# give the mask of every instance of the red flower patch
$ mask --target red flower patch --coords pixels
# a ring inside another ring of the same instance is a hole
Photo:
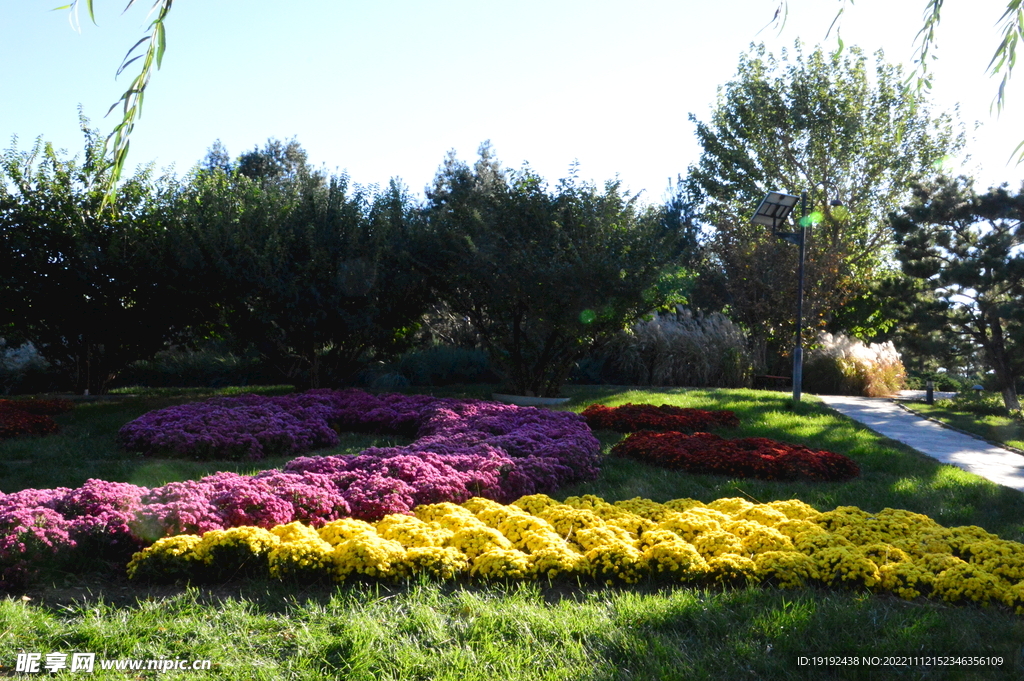
[[[68,400],[0,400],[0,438],[14,437],[22,435],[44,435],[58,432],[58,426],[49,416],[69,411],[74,405]]]
[[[708,474],[774,480],[844,481],[859,476],[859,467],[854,461],[842,455],[826,451],[813,450],[803,446],[787,444],[764,438],[725,439],[713,434],[701,432],[690,435],[678,432],[657,432],[645,431],[631,434],[612,448],[612,454],[671,469],[683,470],[696,474]]]
[[[627,433],[644,430],[687,432],[703,431],[719,427],[737,427],[740,421],[732,411],[720,410],[706,410],[676,407],[665,404],[658,406],[647,404],[630,404],[612,408],[601,405],[592,405],[581,413],[586,419],[589,426],[593,429],[604,429]]]
[[[59,398],[46,400],[38,399],[24,399],[14,400],[0,399],[0,408],[7,406],[32,414],[39,415],[46,415],[50,416],[68,412],[73,409],[74,403],[69,400]]]

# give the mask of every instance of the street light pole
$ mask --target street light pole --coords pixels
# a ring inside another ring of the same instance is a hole
[[[800,403],[802,392],[802,378],[803,358],[802,335],[802,307],[803,303],[806,239],[807,205],[807,191],[803,190],[801,194],[801,210],[800,229],[798,238],[799,254],[797,304],[796,321],[796,335],[793,359],[793,403]]]

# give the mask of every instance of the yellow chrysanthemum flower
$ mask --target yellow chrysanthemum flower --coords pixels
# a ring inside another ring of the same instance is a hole
[[[860,547],[861,552],[875,563],[880,568],[891,563],[901,563],[910,561],[911,557],[906,552],[899,548],[890,544],[881,542],[865,545]]]
[[[632,499],[614,502],[614,506],[632,514],[645,518],[654,522],[659,522],[667,513],[679,512],[686,509],[675,508],[668,505],[655,502],[637,497]],[[675,500],[679,502],[691,500]],[[671,504],[676,502],[667,502]]]
[[[466,571],[470,565],[465,555],[453,547],[412,547],[407,550],[406,554],[405,563],[410,573],[415,574],[425,573],[437,578],[446,580],[452,579]]]
[[[339,545],[347,541],[363,535],[376,535],[374,526],[364,521],[351,518],[343,518],[328,523],[318,529],[319,537],[333,546]]]
[[[677,537],[675,540],[656,543],[643,550],[643,558],[651,570],[675,581],[688,582],[693,582],[704,578],[709,572],[708,563],[700,554],[693,545]]]
[[[339,582],[354,574],[358,574],[378,578],[388,578],[406,576],[405,564],[406,550],[397,542],[384,539],[373,533],[363,533],[336,545],[332,553],[333,575]]]
[[[706,559],[727,554],[741,555],[745,552],[743,546],[741,538],[728,532],[719,530],[700,534],[691,542],[696,550]]]
[[[729,516],[734,516],[753,507],[755,505],[745,499],[736,497],[729,498],[721,498],[707,504],[707,507],[721,512]]]
[[[794,499],[790,500],[781,500],[770,502],[764,505],[770,508],[781,512],[788,518],[792,520],[815,520],[821,513],[805,502]]]
[[[405,548],[419,547],[443,547],[449,542],[454,532],[441,526],[438,522],[425,522],[416,517],[402,514],[391,514],[376,523],[375,527],[378,534],[383,538],[398,542]]]
[[[497,530],[480,524],[480,526],[464,528],[455,532],[450,541],[450,545],[465,554],[468,559],[472,560],[482,553],[495,549],[509,550],[513,548],[513,544]]]
[[[580,530],[569,540],[581,547],[585,551],[604,545],[620,544],[633,546],[635,541],[631,534],[619,527],[610,525],[599,526]]]
[[[540,511],[549,506],[558,504],[558,502],[545,494],[534,494],[525,496],[513,502],[513,505],[523,510],[532,515],[539,515]]]
[[[561,536],[569,538],[579,530],[595,527],[601,527],[605,525],[605,521],[591,511],[580,509],[576,509],[566,505],[556,505],[547,507],[540,512],[540,517],[550,523]]]
[[[1016,583],[1024,580],[1024,544],[1012,541],[996,539],[968,544],[963,550],[963,554],[970,558],[970,563],[978,565],[982,570],[1001,578],[1011,583]]]
[[[276,526],[270,529],[270,532],[279,538],[281,543],[306,541],[312,539],[321,540],[319,532],[314,528],[299,521],[295,521],[290,523]]]
[[[729,517],[717,511],[700,507],[696,507],[681,513],[669,513],[658,523],[657,528],[670,530],[674,532],[686,541],[693,542],[695,538],[705,533],[721,531],[723,524],[730,521]]]
[[[513,548],[493,548],[474,557],[471,562],[471,575],[479,577],[496,579],[505,578],[525,578],[531,576],[530,561],[526,554]]]
[[[178,535],[159,539],[145,550],[135,553],[127,566],[128,578],[167,580],[178,578],[188,578],[192,576],[194,567],[202,564],[202,559],[194,553],[201,539],[198,535]]]
[[[987,605],[993,600],[1003,601],[1005,592],[1005,584],[995,576],[983,570],[979,566],[968,564],[954,566],[944,571],[937,576],[933,585],[933,590],[936,595],[949,602],[956,602],[968,600]]]
[[[635,583],[648,572],[647,565],[642,553],[628,543],[622,542],[614,542],[597,545],[586,551],[585,555],[596,576],[604,579],[606,583],[613,583],[617,580],[627,583]]]
[[[332,568],[334,547],[322,539],[314,532],[313,536],[300,537],[298,533],[293,533],[290,541],[283,541],[271,551],[268,557],[269,573],[271,577],[279,579],[288,579],[305,582],[318,581],[329,576]]]
[[[862,586],[871,588],[878,584],[881,578],[877,564],[868,558],[855,547],[845,546],[818,549],[812,556],[820,579],[829,585],[847,587]]]
[[[774,527],[785,521],[790,520],[788,516],[780,510],[765,504],[759,504],[735,514],[734,519],[739,520],[752,521],[770,527]]]
[[[818,572],[815,563],[809,556],[794,550],[783,551],[769,551],[757,554],[753,559],[755,566],[755,575],[760,579],[775,583],[782,588],[802,588],[812,581],[818,579]]]
[[[907,600],[912,600],[920,596],[930,594],[936,575],[914,560],[902,562],[892,562],[882,565],[879,569],[881,588]]]
[[[753,560],[747,557],[731,554],[723,554],[710,558],[707,562],[709,576],[715,583],[723,585],[740,585],[750,583],[756,580],[756,566]]]

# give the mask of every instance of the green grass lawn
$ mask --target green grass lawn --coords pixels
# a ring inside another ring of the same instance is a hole
[[[921,402],[904,403],[909,410],[936,420],[963,431],[994,442],[1001,443],[1020,449],[1024,449],[1024,422],[1011,416],[990,413],[980,414],[958,408],[951,401],[939,401],[932,405]]]
[[[422,578],[398,585],[355,583],[332,587],[296,587],[274,582],[253,581],[193,587],[139,585],[118,574],[54,574],[29,592],[0,599],[0,675],[13,674],[14,652],[96,652],[98,658],[168,658],[211,659],[213,672],[181,672],[191,678],[272,679],[1023,679],[1024,619],[1003,607],[953,606],[921,599],[913,602],[865,591],[663,588],[650,583],[610,588],[590,584],[500,583],[438,584]],[[604,386],[569,386],[567,408],[578,411],[595,402],[611,405],[634,402],[735,410],[743,425],[722,435],[767,437],[849,455],[861,465],[863,475],[848,483],[788,483],[687,475],[623,459],[606,459],[599,479],[552,494],[558,499],[589,492],[613,501],[639,496],[661,501],[688,496],[704,502],[735,495],[759,502],[798,497],[821,511],[848,504],[873,512],[889,506],[928,514],[944,525],[978,525],[1007,539],[1024,541],[1024,495],[936,461],[868,431],[809,397],[793,412],[786,394],[748,390],[633,390]],[[56,418],[63,432],[44,438],[23,438],[0,443],[0,489],[7,492],[29,487],[77,486],[92,476],[153,486],[221,470],[251,471],[283,465],[285,459],[244,462],[149,460],[117,449],[116,429],[146,411],[189,399],[166,392],[112,402],[88,403]],[[996,655],[1006,658],[999,668],[921,666],[901,668],[799,666],[798,657],[832,656]],[[348,453],[401,438],[349,435],[339,447],[316,453]],[[450,396],[487,397],[490,387],[474,386],[434,392]],[[622,435],[598,431],[605,453]],[[96,672],[96,678],[125,678],[124,672]],[[156,678],[156,672],[144,672],[135,678]]]

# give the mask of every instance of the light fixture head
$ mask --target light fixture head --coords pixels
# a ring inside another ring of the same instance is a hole
[[[753,223],[775,228],[785,221],[799,201],[799,197],[778,192],[769,192],[759,205],[752,219]]]

